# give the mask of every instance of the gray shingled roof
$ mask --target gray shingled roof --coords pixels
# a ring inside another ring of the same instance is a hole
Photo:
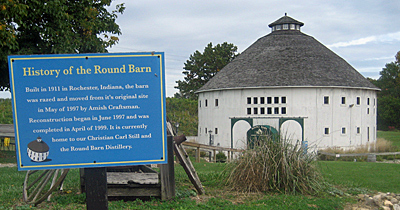
[[[306,87],[313,86],[331,86],[362,88],[379,90],[343,59],[312,37],[297,30],[281,30],[272,32],[258,40],[222,69],[207,83],[196,92],[201,92],[222,89],[268,87],[293,86]]]

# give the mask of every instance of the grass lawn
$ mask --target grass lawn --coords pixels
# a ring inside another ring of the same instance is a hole
[[[400,147],[400,132],[398,131],[378,131],[377,134],[377,138],[383,138],[391,142],[392,142],[393,145],[398,147],[399,149]]]

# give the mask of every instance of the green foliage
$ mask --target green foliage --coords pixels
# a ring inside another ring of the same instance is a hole
[[[115,35],[121,35],[120,27],[115,23],[118,14],[122,14],[125,8],[122,4],[117,5],[115,10],[109,12],[106,7],[111,5],[112,0],[84,0],[80,1],[70,0],[49,1],[39,0],[32,0],[28,1],[18,0],[9,0],[0,2],[0,85],[1,89],[9,89],[9,80],[7,62],[7,55],[16,54],[50,54],[73,53],[85,53],[106,52],[106,48],[116,44],[119,40]]]
[[[197,99],[195,92],[201,87],[207,83],[214,75],[237,56],[239,54],[236,54],[237,48],[234,44],[228,44],[226,41],[222,44],[217,44],[214,48],[211,42],[205,47],[203,54],[196,50],[189,58],[184,65],[184,71],[182,72],[185,76],[183,81],[179,80],[175,82],[179,85],[174,88],[179,89],[179,93],[175,96],[184,98]]]
[[[219,151],[216,155],[216,161],[219,162],[225,162],[227,158],[228,157],[224,154],[226,153],[220,152]]]
[[[171,122],[174,128],[176,127],[176,123],[179,123],[178,134],[183,134],[187,136],[193,136],[197,135],[198,117],[198,112],[197,101],[195,100],[180,98],[166,98],[166,111],[168,120]]]
[[[389,126],[393,126],[400,130],[400,66],[400,50],[395,57],[396,58],[395,62],[387,63],[380,73],[381,77],[377,80],[369,80],[374,84],[382,90],[378,94],[378,109],[377,111],[378,129],[387,130]]]
[[[11,99],[0,99],[0,124],[13,124],[13,119],[12,110]]]

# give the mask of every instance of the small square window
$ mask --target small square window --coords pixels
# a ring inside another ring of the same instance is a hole
[[[262,107],[260,109],[260,114],[265,114],[265,109],[266,108]]]
[[[286,107],[281,107],[281,114],[286,114]]]
[[[282,104],[286,104],[286,97],[281,97],[281,102]]]
[[[267,97],[267,104],[272,104],[272,97]]]
[[[274,103],[277,104],[279,103],[279,97],[274,97]]]
[[[325,135],[329,135],[329,128],[324,128],[324,133]]]
[[[342,134],[346,134],[346,128],[344,127],[342,127],[341,132]]]
[[[346,97],[342,97],[341,100],[341,104],[346,104]]]
[[[260,97],[260,104],[265,104],[265,98],[264,97]]]
[[[253,114],[258,114],[258,108],[254,108],[253,110]]]
[[[247,114],[250,115],[251,113],[251,108],[247,108]]]
[[[247,104],[251,104],[251,97],[247,97]]]
[[[273,108],[269,107],[267,109],[267,114],[272,114],[272,109]]]
[[[324,104],[329,104],[329,96],[324,96]]]
[[[274,110],[274,114],[279,114],[279,107],[275,107]]]
[[[255,97],[253,99],[253,104],[258,104],[258,99],[259,98]]]
[[[215,106],[218,106],[219,105],[218,100],[219,99],[215,99]]]
[[[360,97],[357,97],[356,102],[357,105],[360,105]]]

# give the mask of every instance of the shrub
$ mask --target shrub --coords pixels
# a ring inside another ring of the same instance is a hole
[[[292,193],[299,192],[305,194],[313,194],[319,192],[322,188],[320,184],[322,182],[322,178],[316,167],[314,155],[305,153],[300,141],[292,145],[288,139],[276,137],[274,138],[260,138],[255,140],[254,148],[245,151],[240,158],[228,164],[226,171],[228,174],[227,184],[231,186],[234,190],[245,192],[256,192],[277,191],[287,193]]]
[[[216,162],[226,162],[227,156],[226,157],[225,153],[222,152],[218,152],[216,155]]]

